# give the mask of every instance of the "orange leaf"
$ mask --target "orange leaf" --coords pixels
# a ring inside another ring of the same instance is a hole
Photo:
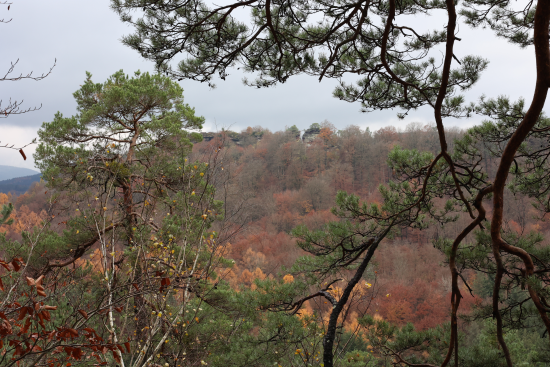
[[[27,277],[26,276],[26,281],[28,286],[32,286],[31,287],[35,285],[35,280],[33,278]]]

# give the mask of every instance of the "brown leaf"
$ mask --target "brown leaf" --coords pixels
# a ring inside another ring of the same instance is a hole
[[[26,281],[28,286],[32,286],[31,287],[35,285],[35,280],[33,278],[27,277],[26,276]]]
[[[20,266],[17,260],[15,259],[13,259],[11,263],[14,268],[15,271],[18,272],[20,268]]]
[[[21,329],[21,333],[27,333],[29,328],[31,324],[31,318],[27,318],[27,319],[24,325]]]
[[[39,346],[36,345],[32,347],[32,351],[35,352],[39,352],[44,350]]]
[[[4,291],[5,290],[1,277],[0,280],[0,290]]]
[[[122,313],[123,307],[121,306],[119,307],[115,307],[115,310],[120,313],[121,311]]]
[[[12,334],[13,331],[12,328],[11,324],[7,321],[6,320],[2,320],[0,323],[0,331],[2,335],[7,335]]]
[[[51,316],[49,312],[50,311],[44,310],[40,313],[42,313],[44,317],[47,321],[51,321]]]
[[[43,291],[41,291],[37,289],[37,294],[41,296],[45,297],[48,295]]]
[[[42,285],[43,279],[44,279],[44,275],[42,275],[36,279],[35,282],[38,285]]]
[[[27,313],[27,307],[22,307],[20,310],[19,315],[17,320],[19,321],[24,319]]]
[[[25,160],[27,159],[25,154],[23,150],[21,149],[19,149],[19,151],[24,160]]]
[[[79,313],[86,319],[88,319],[88,313],[87,315],[86,311],[82,310],[78,310]]]
[[[124,344],[126,348],[128,354],[129,353],[131,352],[130,346],[130,343],[129,342],[125,342]]]
[[[43,328],[45,329],[44,319],[44,315],[43,317],[42,313],[38,313],[37,315],[39,318],[38,322],[42,327]]]
[[[136,283],[132,283],[132,285],[138,292],[139,290],[139,288],[137,284]]]
[[[82,357],[83,353],[81,349],[82,348],[74,348],[72,355],[76,360],[80,360]]]
[[[55,329],[54,331],[50,331],[52,332],[45,334],[48,335],[47,339],[49,343],[52,340],[56,333]]]
[[[115,360],[119,363],[121,363],[120,357],[113,349],[112,353]]]
[[[43,308],[46,310],[57,310],[57,307],[59,306],[53,306],[45,305]]]

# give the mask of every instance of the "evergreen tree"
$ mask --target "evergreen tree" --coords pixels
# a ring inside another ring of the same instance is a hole
[[[5,225],[3,224],[9,225],[13,223],[13,218],[9,218],[12,213],[14,209],[14,207],[12,203],[7,203],[9,204],[4,204],[0,213],[1,217],[0,218],[0,225]]]

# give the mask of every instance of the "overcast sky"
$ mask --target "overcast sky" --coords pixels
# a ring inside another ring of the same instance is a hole
[[[131,28],[120,22],[116,14],[109,9],[109,0],[12,0],[11,10],[7,11],[7,5],[0,6],[0,18],[13,19],[9,24],[0,24],[2,31],[0,69],[2,75],[15,60],[20,59],[14,74],[32,71],[37,74],[47,71],[57,58],[57,64],[50,76],[38,82],[28,80],[0,83],[0,97],[5,105],[10,97],[15,100],[24,99],[24,107],[43,106],[39,111],[0,119],[0,142],[23,145],[36,136],[36,132],[44,121],[51,121],[57,110],[68,116],[75,114],[75,105],[72,94],[85,79],[85,71],[92,72],[94,81],[101,82],[120,68],[131,74],[134,70],[153,71],[152,64],[144,61],[137,53],[121,44],[120,36],[133,32]],[[401,127],[411,122],[433,123],[432,112],[428,109],[414,111],[402,122],[396,118],[397,110],[365,114],[359,112],[360,105],[343,102],[331,97],[336,81],[326,80],[320,83],[314,78],[305,76],[292,78],[284,85],[262,90],[246,87],[241,82],[243,75],[234,74],[225,81],[218,81],[216,89],[209,89],[207,85],[189,81],[182,81],[186,102],[196,108],[196,113],[206,118],[205,132],[223,128],[239,131],[249,126],[261,125],[275,131],[294,124],[303,130],[313,123],[328,120],[341,129],[349,125],[356,125],[373,130],[389,125]],[[490,31],[470,29],[463,24],[458,35],[463,40],[457,43],[455,55],[460,58],[468,54],[480,55],[490,61],[489,67],[475,87],[466,96],[473,101],[483,94],[492,97],[507,95],[514,99],[524,96],[529,103],[534,85],[535,69],[533,48],[521,49],[493,36]],[[16,151],[0,149],[0,164],[33,168],[31,153],[35,150],[30,146],[27,150],[28,161],[23,161]],[[468,127],[480,122],[479,117],[457,121],[446,121],[448,126]]]

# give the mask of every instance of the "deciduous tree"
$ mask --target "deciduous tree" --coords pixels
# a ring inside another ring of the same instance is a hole
[[[25,79],[37,81],[41,80],[50,75],[57,62],[55,61],[53,66],[45,73],[38,76],[34,76],[32,71],[26,74],[13,75],[14,70],[19,60],[18,58],[15,62],[12,62],[10,66],[3,76],[0,76],[0,82],[25,80]],[[26,113],[40,109],[42,107],[34,107],[22,108],[23,100],[12,100],[11,97],[6,105],[2,106],[2,101],[0,98],[0,118],[6,118],[12,115],[17,115]],[[34,141],[22,147],[16,147],[12,144],[4,142],[4,144],[0,146],[2,148],[14,149],[19,151],[22,157],[26,160],[26,156],[23,150],[26,146],[36,143]],[[6,9],[9,11],[11,7],[12,3],[4,0],[0,5],[6,6]],[[6,24],[12,21],[12,19],[1,18],[0,23]]]

